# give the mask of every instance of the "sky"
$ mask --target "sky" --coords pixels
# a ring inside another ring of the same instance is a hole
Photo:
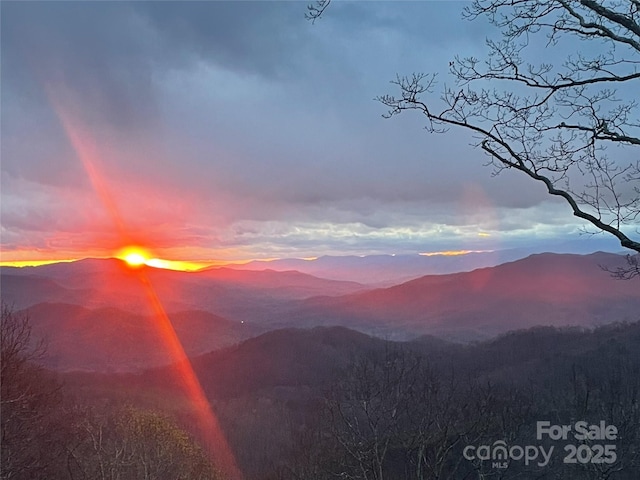
[[[54,260],[110,256],[126,245],[142,245],[161,258],[200,262],[341,255],[394,254],[572,245],[601,247],[602,238],[581,235],[582,224],[572,217],[568,206],[549,198],[543,188],[509,171],[493,177],[484,157],[464,131],[428,134],[423,118],[411,112],[385,120],[386,108],[374,98],[394,91],[391,81],[399,74],[437,71],[442,85],[452,81],[446,72],[455,55],[481,57],[486,50],[484,40],[498,33],[482,19],[471,22],[460,18],[464,2],[335,2],[315,24],[305,20],[306,2],[243,1],[161,2],[2,2],[1,155],[1,262]]]

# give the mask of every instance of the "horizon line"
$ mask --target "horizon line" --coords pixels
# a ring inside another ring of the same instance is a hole
[[[358,257],[362,258],[380,256],[412,256],[427,257],[440,256],[447,257],[483,253],[495,253],[501,250],[460,250],[410,253],[400,254],[393,253],[385,254],[375,253],[367,255],[348,254],[344,255],[329,255],[298,257],[284,257],[258,258],[239,260],[170,260],[155,258],[149,259],[145,266],[152,268],[179,271],[195,272],[214,267],[223,267],[231,265],[246,265],[253,262],[268,263],[280,260],[297,260],[312,262],[324,257]],[[124,259],[114,256],[90,256],[84,257],[61,259],[0,261],[0,267],[10,267],[15,268],[36,267],[64,263],[72,263],[87,260],[116,260],[127,263]],[[606,250],[597,250],[593,252],[555,252],[548,250],[540,253],[564,253],[578,255],[587,255]],[[627,252],[611,252],[607,253],[623,254]],[[537,252],[531,252],[528,256]]]

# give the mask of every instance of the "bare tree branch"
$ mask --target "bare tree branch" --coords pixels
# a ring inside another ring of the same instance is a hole
[[[316,2],[307,6],[307,13],[305,14],[305,18],[313,23],[317,20],[320,19],[324,12],[329,6],[332,0],[317,0]]]
[[[487,40],[488,53],[484,61],[471,57],[457,57],[449,64],[454,85],[445,85],[440,96],[435,96],[437,75],[421,73],[398,77],[392,82],[399,90],[398,96],[384,95],[376,99],[389,108],[384,117],[388,118],[407,110],[417,110],[424,114],[428,132],[445,134],[451,127],[470,131],[476,139],[474,144],[487,154],[496,174],[505,169],[514,169],[545,186],[548,193],[565,201],[574,216],[583,220],[597,231],[613,235],[624,248],[640,253],[640,239],[637,227],[640,216],[640,116],[637,92],[640,88],[640,2],[636,0],[601,2],[594,0],[474,0],[462,13],[470,21],[484,16],[499,30],[500,40]],[[547,46],[571,53],[555,65],[549,62],[534,64],[526,61],[528,49],[540,44],[539,39],[546,40]],[[328,1],[320,1],[309,10],[318,18],[328,7]],[[590,42],[588,48],[576,48],[577,41]],[[627,278],[627,274],[619,271],[618,278]],[[631,263],[629,275],[636,276]]]

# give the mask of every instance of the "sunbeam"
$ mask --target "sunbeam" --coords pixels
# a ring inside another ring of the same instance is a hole
[[[209,447],[216,466],[222,470],[228,478],[234,480],[242,478],[233,454],[220,427],[217,419],[179,339],[171,322],[152,284],[148,278],[144,269],[137,270],[138,277],[144,286],[156,320],[156,325],[164,341],[165,346],[169,352],[177,369],[185,391],[191,401],[201,423],[200,428],[204,444]]]
[[[155,317],[157,327],[163,340],[163,346],[170,356],[172,363],[176,365],[182,381],[182,386],[198,416],[200,435],[215,465],[231,480],[241,479],[242,475],[237,465],[235,458],[221,429],[218,420],[209,403],[201,385],[156,291],[146,274],[144,269],[140,267],[137,271],[137,277],[143,286]],[[132,243],[124,221],[108,188],[107,182],[97,167],[100,157],[98,148],[89,132],[81,126],[65,108],[50,88],[46,88],[49,100],[62,125],[67,137],[91,182],[92,187],[110,216],[124,246]],[[130,254],[125,260],[131,265],[143,266],[147,260],[141,250]]]

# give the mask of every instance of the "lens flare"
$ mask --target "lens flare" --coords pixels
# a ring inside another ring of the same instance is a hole
[[[229,480],[241,480],[242,476],[225,436],[180,341],[153,285],[146,275],[145,269],[141,268],[136,271],[143,286],[150,306],[155,314],[156,325],[163,339],[161,347],[170,355],[171,361],[179,371],[183,390],[187,395],[199,419],[200,435],[213,461]],[[119,233],[122,245],[131,245],[131,241],[129,231],[126,226],[108,187],[107,182],[97,167],[100,162],[99,150],[88,130],[84,128],[64,106],[53,90],[47,85],[45,89],[53,109],[57,115],[67,137],[92,184],[93,189],[112,218],[115,230]],[[117,256],[133,267],[140,267],[150,262],[149,255],[144,249],[137,247],[127,247]]]

